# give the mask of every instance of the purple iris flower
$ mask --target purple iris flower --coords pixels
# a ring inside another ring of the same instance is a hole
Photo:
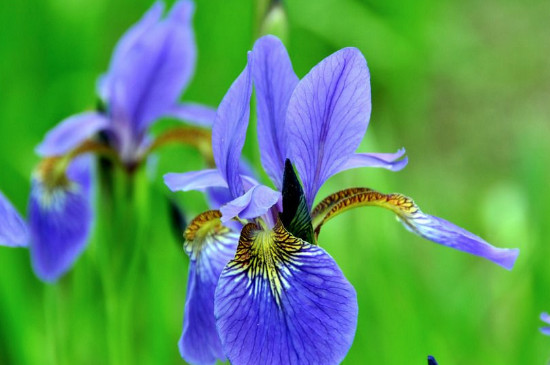
[[[66,170],[59,169],[59,161],[55,158],[45,159],[33,175],[28,206],[28,223],[25,223],[8,201],[0,193],[0,211],[3,222],[0,226],[0,236],[2,244],[10,246],[28,246],[30,250],[32,266],[37,276],[42,280],[48,282],[54,281],[67,271],[85,248],[93,219],[91,200],[91,192],[92,165],[90,156],[80,156],[69,163]]]
[[[112,145],[117,151],[121,160],[128,165],[135,164],[143,158],[150,143],[148,130],[152,123],[162,117],[173,117],[202,126],[210,126],[215,116],[215,109],[194,103],[180,103],[179,98],[194,74],[196,59],[196,48],[191,20],[195,8],[191,1],[181,0],[177,2],[163,20],[164,3],[160,2],[155,3],[136,24],[125,33],[115,48],[108,72],[98,80],[98,93],[106,105],[106,111],[87,112],[67,118],[47,134],[45,139],[37,148],[37,152],[42,156],[63,155],[101,131],[107,134]]]
[[[180,103],[178,99],[193,75],[196,61],[196,48],[191,21],[194,9],[192,1],[182,0],[175,3],[170,12],[162,19],[164,5],[160,2],[155,3],[138,22],[125,33],[115,48],[108,72],[101,77],[98,83],[98,92],[106,106],[106,111],[91,111],[69,117],[48,132],[45,138],[36,150],[44,159],[33,176],[28,211],[28,227],[5,198],[0,195],[0,213],[8,218],[0,223],[0,244],[15,246],[29,245],[33,267],[38,277],[45,281],[54,281],[69,269],[85,248],[93,220],[91,195],[92,187],[92,163],[83,154],[95,153],[107,156],[130,171],[142,162],[153,149],[164,143],[182,137],[177,132],[154,140],[149,134],[149,126],[159,118],[168,116],[191,122],[199,126],[210,126],[215,116],[214,109],[194,103]],[[196,144],[201,143],[198,134],[209,134],[203,131],[192,130],[183,139],[196,139]],[[101,131],[107,138],[107,144],[93,141],[94,136]]]
[[[428,365],[438,365],[437,361],[436,360],[433,356],[429,355],[427,361],[428,361]]]
[[[541,332],[546,335],[550,336],[550,314],[544,312],[540,314],[540,319],[545,322],[549,326],[541,327],[540,330]]]
[[[510,270],[519,251],[495,248],[480,238],[442,219],[425,214],[408,198],[399,194],[382,194],[367,188],[346,189],[329,196],[313,207],[316,194],[325,181],[339,172],[358,167],[381,167],[397,172],[407,164],[403,148],[395,153],[354,153],[367,129],[371,109],[370,78],[365,59],[356,48],[345,48],[324,59],[301,80],[295,75],[285,48],[276,37],[267,36],[258,40],[248,58],[248,64],[232,85],[219,106],[212,131],[212,142],[216,169],[165,175],[165,182],[172,191],[215,188],[227,190],[230,200],[217,211],[209,211],[198,216],[186,230],[186,248],[191,260],[183,332],[179,344],[181,354],[189,362],[208,365],[226,357],[234,364],[335,364],[341,362],[352,344],[356,328],[358,308],[355,291],[333,259],[317,242],[321,226],[333,217],[350,208],[362,206],[379,206],[392,210],[409,230],[432,241],[486,258]],[[262,185],[241,173],[240,158],[248,124],[251,90],[254,82],[257,97],[258,133],[262,164],[277,190]],[[236,219],[243,228],[227,228]],[[191,308],[205,308],[201,313]],[[292,162],[301,180],[300,184]]]

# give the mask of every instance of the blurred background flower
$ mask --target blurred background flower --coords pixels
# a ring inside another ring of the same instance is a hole
[[[216,106],[246,62],[246,53],[265,29],[275,30],[284,40],[299,78],[326,56],[345,46],[357,46],[367,59],[371,73],[372,113],[368,132],[360,151],[373,151],[406,146],[410,163],[404,170],[391,174],[373,169],[358,170],[332,177],[319,192],[320,198],[344,186],[365,185],[382,191],[399,191],[411,197],[428,212],[445,217],[500,247],[519,247],[522,253],[513,271],[502,270],[489,263],[430,244],[397,227],[392,214],[360,209],[347,214],[345,227],[336,220],[323,230],[325,246],[357,290],[360,309],[356,339],[344,363],[425,363],[427,353],[436,353],[439,363],[513,364],[545,362],[550,352],[548,338],[539,334],[537,314],[550,303],[549,226],[550,206],[550,143],[550,71],[547,15],[550,3],[540,0],[526,4],[516,0],[475,2],[335,0],[292,0],[281,3],[286,14],[270,15],[270,23],[263,23],[269,10],[267,1],[238,0],[234,2],[197,0],[194,24],[198,50],[197,71],[185,94],[185,99]],[[93,1],[48,0],[39,2],[14,2],[0,10],[0,83],[4,89],[0,104],[0,188],[21,213],[25,211],[30,185],[29,174],[38,159],[31,151],[57,122],[78,111],[95,107],[95,79],[106,69],[114,43],[153,3],[145,0]],[[0,246],[0,363],[29,364],[104,363],[103,310],[89,297],[103,293],[95,278],[97,274],[96,255],[101,236],[98,232],[72,271],[54,287],[44,285],[32,274],[27,251]],[[150,253],[134,288],[141,301],[148,331],[127,339],[142,364],[182,364],[176,345],[180,334],[188,260],[172,234],[162,178],[157,180],[142,218],[155,223],[143,233]],[[162,150],[158,172],[203,169],[199,152],[191,148],[169,147]],[[189,192],[175,197],[191,216],[208,208],[200,193]],[[256,167],[260,166],[257,143],[246,143],[244,153]],[[174,125],[174,120],[164,120],[152,129]],[[72,282],[84,282],[88,285],[72,286]]]

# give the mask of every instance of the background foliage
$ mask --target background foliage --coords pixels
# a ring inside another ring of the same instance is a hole
[[[424,364],[427,353],[435,355],[441,364],[542,364],[550,357],[550,339],[537,332],[539,311],[550,310],[550,248],[548,244],[550,208],[550,143],[550,72],[548,32],[549,1],[519,1],[345,0],[285,1],[288,23],[285,42],[300,78],[321,59],[343,46],[356,46],[365,54],[371,71],[373,113],[362,151],[393,151],[404,145],[411,162],[399,173],[370,169],[349,171],[331,179],[320,192],[321,197],[340,188],[358,185],[412,196],[426,212],[442,216],[503,247],[521,247],[521,255],[512,273],[481,259],[426,242],[403,229],[388,212],[372,209],[357,210],[337,218],[323,230],[320,240],[358,291],[360,311],[356,339],[344,364]],[[190,149],[176,147],[162,150],[151,187],[142,176],[135,206],[123,202],[117,203],[119,215],[126,217],[118,237],[105,219],[108,202],[97,200],[98,225],[89,247],[73,270],[55,286],[40,283],[32,273],[27,250],[0,247],[0,364],[88,364],[109,363],[109,326],[105,306],[100,253],[107,247],[125,254],[133,250],[129,230],[141,243],[134,248],[140,255],[130,301],[118,308],[127,314],[126,325],[139,327],[126,343],[135,363],[181,364],[176,344],[180,334],[188,261],[169,222],[167,198],[177,198],[190,218],[207,207],[200,193],[170,194],[162,182],[162,173],[201,168],[199,155]],[[0,86],[0,189],[25,213],[31,172],[38,159],[32,151],[47,130],[65,117],[95,106],[95,80],[107,67],[112,49],[120,36],[150,5],[150,1],[134,0],[26,0],[0,3]],[[247,51],[264,29],[265,2],[197,0],[195,27],[199,51],[198,70],[184,99],[217,105],[230,84],[244,66]],[[244,149],[248,158],[259,168],[257,141],[252,137]],[[126,209],[137,209],[137,214],[125,214]]]

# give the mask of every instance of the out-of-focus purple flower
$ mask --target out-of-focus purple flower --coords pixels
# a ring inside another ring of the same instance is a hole
[[[24,246],[28,246],[28,230],[26,224],[17,211],[6,198],[0,190],[0,245],[15,247]]]
[[[200,126],[210,126],[215,116],[214,109],[194,103],[180,103],[179,98],[194,74],[196,58],[196,48],[192,26],[194,6],[190,0],[180,0],[175,3],[169,13],[163,19],[164,6],[162,2],[155,3],[138,22],[126,32],[115,47],[108,71],[98,81],[98,92],[106,106],[106,110],[82,113],[67,118],[50,131],[36,150],[44,159],[33,176],[28,211],[28,228],[4,197],[0,195],[0,212],[8,217],[0,226],[0,244],[15,246],[30,244],[33,267],[38,277],[45,281],[54,281],[69,269],[85,247],[93,219],[91,204],[91,167],[89,159],[82,159],[81,155],[89,153],[103,154],[122,164],[130,171],[143,161],[152,150],[165,142],[179,139],[183,134],[168,134],[153,140],[149,134],[149,128],[157,119],[166,116],[182,119]],[[207,131],[190,130],[183,140],[192,140],[199,145]],[[107,139],[107,144],[89,141],[100,131]]]
[[[428,365],[438,365],[437,361],[436,360],[433,356],[429,355],[427,359]]]
[[[550,336],[550,315],[546,312],[542,312],[539,318],[547,324],[549,325],[549,326],[545,326],[540,328],[540,331],[544,334]]]
[[[44,281],[53,282],[69,270],[87,245],[91,226],[93,221],[91,181],[92,181],[92,162],[90,156],[81,156],[70,163],[65,174],[58,177],[63,181],[51,181],[50,171],[40,169],[34,174],[29,201],[28,212],[29,227],[31,235],[30,247],[32,266],[37,276]]]
[[[39,154],[45,156],[64,155],[101,131],[106,133],[112,146],[117,150],[120,158],[124,163],[133,164],[141,159],[149,146],[148,129],[159,118],[168,116],[184,120],[200,126],[210,126],[215,116],[215,109],[195,103],[180,103],[179,99],[194,74],[196,59],[196,48],[192,26],[193,4],[190,0],[181,0],[176,2],[166,17],[162,18],[164,7],[162,2],[156,2],[143,17],[123,35],[115,48],[108,71],[98,81],[98,92],[106,105],[106,111],[87,112],[67,118],[49,132],[44,140],[36,149]]]
[[[0,227],[0,237],[3,237],[2,243],[13,246],[18,245],[28,246],[30,250],[32,266],[37,276],[43,281],[52,282],[56,280],[66,272],[80,255],[86,246],[90,229],[93,219],[91,199],[91,178],[92,166],[90,156],[81,156],[70,162],[65,171],[62,166],[64,162],[56,158],[45,159],[38,168],[33,175],[28,207],[28,223],[24,222],[18,214],[14,215],[15,211],[9,202],[0,194],[0,206],[7,219]]]
[[[424,214],[410,199],[398,194],[381,194],[366,188],[348,189],[329,196],[312,209],[317,192],[324,182],[335,174],[356,167],[383,167],[396,172],[407,164],[403,148],[395,153],[355,153],[368,125],[370,113],[370,77],[365,59],[356,48],[345,48],[322,60],[301,81],[295,76],[285,48],[276,37],[266,36],[257,41],[245,69],[233,84],[220,104],[213,127],[212,142],[217,169],[165,175],[165,182],[173,190],[218,188],[227,189],[232,200],[220,207],[221,217],[213,221],[215,225],[237,219],[244,224],[235,255],[223,268],[223,260],[213,260],[221,273],[214,295],[202,296],[204,308],[210,308],[213,298],[215,327],[210,316],[208,328],[196,329],[206,324],[186,311],[184,323],[195,331],[184,333],[179,343],[202,343],[201,351],[221,345],[224,353],[233,364],[263,363],[282,364],[318,363],[335,364],[343,360],[353,341],[358,311],[355,291],[331,257],[317,245],[317,236],[322,225],[334,216],[352,207],[378,205],[394,211],[407,228],[423,237],[442,244],[487,258],[510,269],[517,255],[517,250],[497,249],[470,233],[442,219]],[[240,171],[240,156],[247,129],[252,82],[256,86],[258,111],[258,134],[262,164],[279,192],[246,177]],[[206,252],[207,242],[190,237],[187,242],[198,250]],[[195,333],[214,333],[217,328],[218,337],[195,339]],[[194,272],[196,288],[204,279],[199,272]],[[196,363],[212,363],[218,355],[211,350],[209,360]],[[203,286],[211,293],[213,286],[210,278]],[[296,176],[290,161],[294,162],[303,187]],[[210,223],[204,222],[199,229],[207,230]],[[216,251],[214,238],[209,255]],[[182,353],[185,359],[195,361],[189,354]],[[198,295],[196,289],[187,296]]]

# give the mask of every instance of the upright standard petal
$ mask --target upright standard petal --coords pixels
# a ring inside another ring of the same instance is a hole
[[[338,172],[354,153],[367,129],[371,108],[370,77],[366,62],[360,51],[354,48],[344,48],[323,60],[310,71],[298,84],[290,100],[286,120],[288,133],[287,137],[288,155],[295,164],[303,183],[308,206],[311,207],[318,189],[329,177]]]
[[[29,236],[26,224],[17,211],[7,199],[0,190],[0,245],[15,247],[28,245]]]
[[[254,62],[253,77],[256,92],[258,121],[257,132],[262,164],[266,172],[278,189],[282,190],[282,179],[286,154],[285,128],[286,114],[290,98],[299,80],[294,72],[287,52],[281,41],[274,36],[269,35],[261,38],[255,43],[253,50],[253,58]]]
[[[429,355],[427,359],[428,365],[438,365],[437,361],[436,360],[433,356]]]
[[[186,241],[184,247],[190,259],[188,282],[182,334],[179,343],[180,355],[187,361],[194,364],[213,364],[217,359],[226,360],[216,328],[214,313],[214,295],[220,274],[225,266],[234,256],[239,236],[228,228],[223,226],[220,221],[221,215],[219,211],[207,211],[193,220],[185,231]]]
[[[193,74],[196,60],[196,50],[193,31],[191,25],[191,18],[193,11],[193,4],[189,1],[184,0],[176,3],[166,19],[155,24],[147,22],[144,26],[147,30],[143,32],[136,32],[131,45],[124,48],[124,57],[118,61],[114,60],[108,73],[104,79],[102,87],[109,97],[108,101],[110,109],[113,114],[113,122],[122,124],[116,129],[133,128],[133,134],[137,136],[141,135],[151,122],[166,114],[169,108],[174,105]],[[157,15],[155,7],[152,11],[151,20]]]
[[[550,314],[543,312],[542,314],[541,312],[540,319],[543,321],[547,324],[550,325]],[[549,336],[550,336],[550,326],[540,327],[541,334],[542,333]]]
[[[111,60],[109,73],[100,78],[98,86],[98,91],[101,97],[106,101],[110,100],[109,76],[112,74],[116,74],[117,70],[124,69],[128,55],[136,45],[161,19],[164,9],[164,3],[160,1],[156,1],[151,7],[142,17],[140,20],[129,29],[125,33],[118,42],[114,50]]]
[[[334,217],[350,209],[363,206],[379,206],[393,211],[408,230],[424,238],[451,248],[485,258],[511,271],[519,254],[519,249],[507,249],[494,247],[481,238],[441,218],[429,215],[422,212],[412,199],[400,194],[383,194],[368,188],[354,188],[338,192],[327,197],[316,206],[312,213],[314,224],[315,233],[317,237],[323,224]]]
[[[218,108],[216,118],[212,130],[212,145],[215,162],[217,167],[226,181],[233,198],[236,198],[243,194],[244,190],[240,174],[240,158],[246,135],[249,120],[250,108],[250,99],[252,90],[251,67],[251,62],[248,62],[247,66],[233,83],[221,102]]]
[[[355,291],[331,257],[321,248],[291,236],[279,222],[272,231],[263,231],[251,223],[243,228],[234,260],[230,261],[221,274],[215,296],[215,312],[219,334],[226,354],[232,364],[286,364],[337,364],[341,362],[352,344],[356,328],[358,309]]]
[[[56,181],[56,185],[52,186],[50,181],[44,180],[44,171],[38,171],[33,180],[29,203],[29,223],[31,238],[31,259],[34,271],[38,277],[44,281],[51,282],[55,281],[69,269],[80,255],[87,244],[90,228],[93,220],[91,202],[91,160],[86,155],[73,161],[69,167],[66,179],[62,181]]]
[[[36,152],[42,156],[59,156],[67,153],[78,146],[86,140],[93,137],[95,133],[109,127],[109,120],[102,114],[95,112],[86,112],[69,117],[64,120],[47,133],[44,139],[36,148]]]

